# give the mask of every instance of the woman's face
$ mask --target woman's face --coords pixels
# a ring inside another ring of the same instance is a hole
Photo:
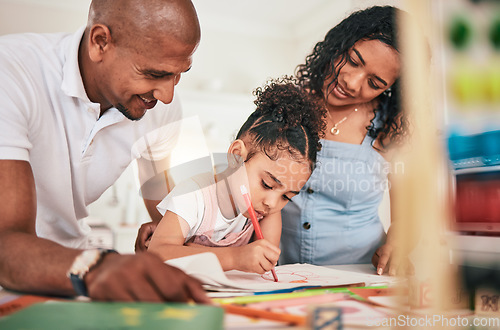
[[[340,70],[338,77],[337,84],[328,85],[333,81],[333,76],[329,76],[325,80],[323,89],[328,105],[335,107],[366,103],[371,101],[391,86],[400,75],[400,61],[398,52],[393,48],[378,40],[359,40],[348,53],[347,62]],[[337,65],[340,60],[339,58],[335,63]]]

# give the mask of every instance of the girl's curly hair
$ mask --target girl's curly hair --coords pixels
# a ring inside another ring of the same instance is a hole
[[[326,99],[322,89],[327,76],[333,75],[332,84],[336,84],[340,69],[345,65],[348,58],[348,53],[355,43],[361,40],[378,40],[388,45],[399,52],[398,39],[399,38],[396,17],[407,13],[396,8],[389,6],[376,6],[354,12],[333,28],[327,33],[324,40],[316,44],[312,53],[306,57],[305,63],[296,67],[296,74],[300,84],[322,99]],[[398,142],[406,135],[407,121],[401,109],[401,88],[399,78],[393,85],[378,97],[379,105],[375,110],[375,114],[379,113],[377,120],[381,120],[382,125],[375,125],[373,119],[367,128],[368,134],[374,140],[378,138],[384,147],[383,141],[388,138],[389,143]],[[334,62],[339,59],[337,66]]]
[[[322,103],[315,97],[298,85],[296,79],[292,77],[285,76],[280,78],[269,80],[265,85],[254,90],[256,109],[248,118],[239,131],[236,137],[238,139],[245,137],[250,139],[249,153],[247,160],[258,152],[263,152],[271,159],[275,160],[283,156],[283,152],[296,161],[308,161],[312,170],[315,164],[317,153],[321,148],[320,139],[323,135],[326,128],[325,120],[326,112]]]

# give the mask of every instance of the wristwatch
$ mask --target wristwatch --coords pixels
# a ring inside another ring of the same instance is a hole
[[[80,254],[76,257],[72,265],[67,273],[67,277],[70,279],[74,289],[77,295],[82,296],[88,296],[87,288],[84,281],[84,277],[93,267],[97,266],[105,255],[109,253],[117,253],[117,251],[110,249],[100,249],[85,250]]]

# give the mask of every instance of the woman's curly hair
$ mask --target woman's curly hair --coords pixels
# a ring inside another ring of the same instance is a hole
[[[246,161],[258,152],[263,152],[271,159],[275,160],[283,156],[283,152],[287,153],[289,157],[299,162],[305,160],[309,162],[312,171],[316,161],[317,152],[321,149],[320,139],[323,135],[326,128],[325,120],[326,112],[322,103],[315,97],[298,85],[296,79],[292,77],[285,76],[280,78],[269,80],[265,85],[254,90],[256,109],[242,126],[236,137],[239,139],[244,137],[250,139],[249,153]]]
[[[398,40],[399,36],[397,27],[396,16],[404,15],[405,11],[389,6],[376,6],[354,12],[333,28],[327,33],[324,40],[316,44],[312,53],[306,57],[305,63],[296,67],[296,74],[300,84],[322,99],[326,98],[323,92],[324,82],[331,74],[334,78],[331,84],[336,84],[340,69],[345,65],[348,58],[348,53],[357,41],[364,40],[378,40],[388,45],[399,52]],[[379,113],[376,119],[381,121],[382,125],[375,125],[373,118],[371,124],[367,127],[368,133],[374,140],[378,138],[384,147],[383,141],[388,137],[389,143],[398,142],[406,135],[407,121],[401,109],[401,88],[399,78],[392,86],[378,97],[379,105],[375,110],[375,114]]]

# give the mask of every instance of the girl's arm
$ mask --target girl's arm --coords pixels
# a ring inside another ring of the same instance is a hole
[[[280,253],[279,249],[272,243],[266,239],[257,241],[247,245],[239,247],[208,247],[195,244],[191,246],[184,245],[186,236],[189,230],[189,225],[184,219],[172,212],[167,211],[154,233],[149,246],[148,251],[155,253],[165,260],[206,252],[213,252],[218,258],[224,271],[235,269],[250,272],[263,273],[270,270],[277,261]]]

